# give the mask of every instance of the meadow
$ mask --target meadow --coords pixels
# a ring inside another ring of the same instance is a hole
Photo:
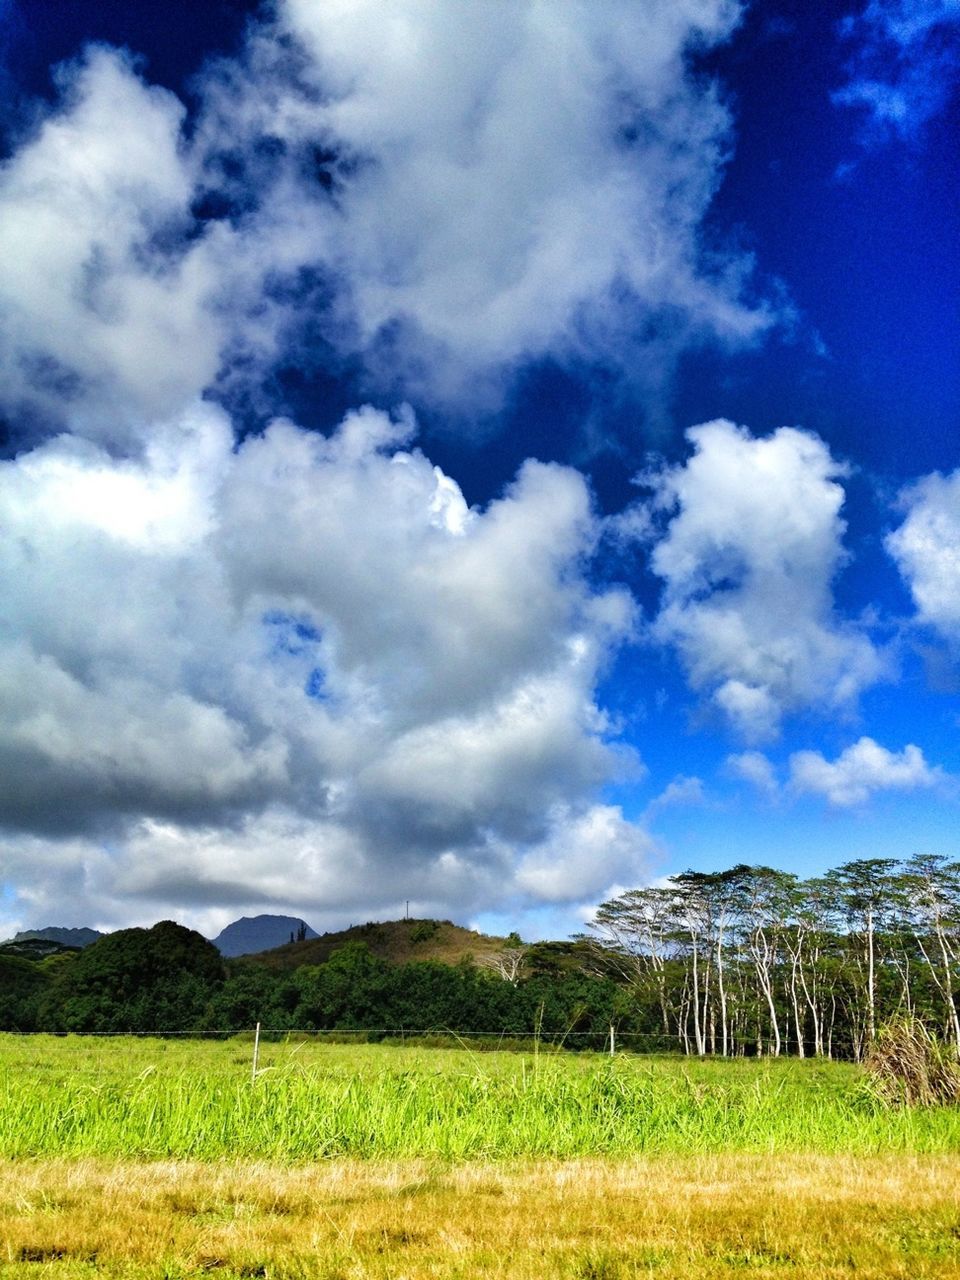
[[[261,1046],[258,1077],[251,1081],[251,1044],[239,1038],[221,1042],[0,1036],[0,1275],[176,1280],[189,1275],[355,1278],[500,1277],[608,1280],[639,1276],[703,1277],[720,1275],[925,1277],[960,1276],[960,1112],[957,1108],[888,1109],[858,1070],[848,1064],[741,1060],[730,1062],[541,1052],[515,1053],[289,1040]]]

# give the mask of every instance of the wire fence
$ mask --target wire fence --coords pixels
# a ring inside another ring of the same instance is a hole
[[[439,1026],[421,1028],[369,1027],[303,1028],[258,1026],[203,1030],[168,1029],[76,1030],[54,1029],[4,1032],[3,1035],[23,1038],[56,1036],[101,1039],[170,1039],[224,1041],[231,1039],[261,1039],[274,1042],[297,1038],[333,1044],[393,1043],[437,1047],[455,1047],[469,1043],[481,1048],[521,1051],[544,1047],[613,1053],[624,1051],[640,1054],[667,1053],[695,1057],[697,1053],[692,1037],[688,1046],[675,1034],[624,1031],[614,1025],[604,1029],[562,1031],[507,1029],[498,1031],[454,1028]],[[758,1055],[756,1042],[738,1041],[729,1045],[727,1055],[722,1055],[719,1043],[703,1055],[709,1057],[746,1057],[769,1056],[771,1045]],[[801,1042],[784,1036],[780,1048],[781,1056],[816,1056],[814,1042]]]

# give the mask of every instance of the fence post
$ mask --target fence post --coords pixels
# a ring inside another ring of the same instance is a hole
[[[609,1030],[609,1051],[611,1057],[615,1056],[615,1029],[613,1024],[611,1024]]]
[[[257,1073],[258,1065],[259,1046],[261,1023],[258,1021],[256,1025],[255,1032],[252,1066],[251,1085],[255,1082]]]

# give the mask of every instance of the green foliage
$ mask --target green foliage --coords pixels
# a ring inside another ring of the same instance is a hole
[[[50,981],[48,975],[40,966],[25,959],[0,953],[0,1030],[7,1031],[32,1031],[38,1028],[38,1013]]]
[[[201,935],[170,921],[164,921],[147,930],[135,928],[107,935],[81,952],[55,983],[46,1012],[54,1029],[70,1031],[187,1031],[199,1026],[207,1003],[224,979],[223,962],[217,949]]]
[[[301,967],[291,979],[300,997],[293,1017],[299,1027],[322,1029],[402,1029],[424,1031],[481,1032],[529,1035],[537,1029],[556,1036],[573,1031],[606,1033],[616,1000],[616,986],[609,980],[572,972],[558,978],[538,977],[514,986],[471,964],[448,965],[433,960],[393,966],[373,955],[362,942],[355,941],[337,951],[325,965]]]
[[[293,980],[298,992],[297,1018],[303,1028],[368,1028],[383,1027],[383,996],[388,986],[391,970],[387,962],[376,957],[362,941],[352,941],[333,953],[327,963],[319,966],[305,966],[295,971]]]
[[[620,1046],[735,1057],[794,1055],[862,1059],[882,1022],[906,1007],[960,1053],[960,863],[926,853],[899,864],[887,859],[861,859],[808,882],[770,867],[739,865],[720,872],[684,872],[659,885],[628,891],[599,906],[588,937],[523,945],[516,934],[505,940],[485,937],[441,920],[372,922],[229,965],[226,981],[220,956],[200,937],[167,921],[150,930],[126,930],[102,939],[81,954],[53,956],[30,968],[13,966],[0,989],[0,1027],[63,1030],[233,1030],[245,1026],[373,1033],[469,1034],[566,1040],[574,1048],[598,1048],[614,1025]]]
[[[259,1022],[266,1028],[283,1030],[295,1026],[299,991],[291,977],[284,974],[276,974],[260,966],[238,963],[231,970],[226,980],[207,1003],[202,1020],[202,1029],[213,1031],[235,1031],[251,1028]]]

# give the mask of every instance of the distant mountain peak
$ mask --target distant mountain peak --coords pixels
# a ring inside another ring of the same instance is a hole
[[[318,934],[301,918],[278,915],[263,914],[253,917],[243,917],[226,926],[212,941],[224,956],[234,957],[267,951],[291,942],[317,938]]]
[[[39,940],[58,943],[65,946],[82,948],[90,945],[105,935],[100,931],[86,927],[67,927],[52,926],[39,929],[18,932],[13,939],[14,943],[32,940]]]

